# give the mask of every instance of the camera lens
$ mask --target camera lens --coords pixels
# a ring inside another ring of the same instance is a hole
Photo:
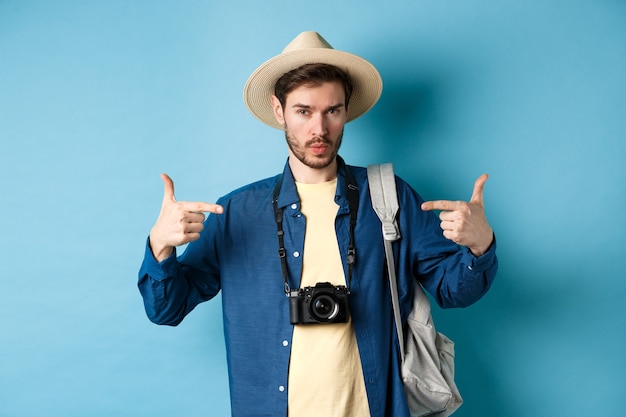
[[[316,296],[311,302],[311,313],[317,320],[322,322],[329,321],[333,320],[337,315],[339,311],[339,306],[336,301],[334,297],[329,294],[323,294],[323,293]]]

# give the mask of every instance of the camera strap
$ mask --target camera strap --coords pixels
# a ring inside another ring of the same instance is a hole
[[[347,288],[350,288],[353,267],[356,262],[356,251],[354,241],[354,237],[357,218],[359,199],[358,187],[354,178],[347,165],[345,168],[345,174],[347,186],[347,196],[350,214],[350,234],[347,258],[348,269]],[[278,207],[278,197],[282,186],[283,178],[282,174],[278,180],[273,193],[273,203],[279,246],[278,254],[281,260],[282,273],[284,281],[284,290],[287,295],[291,292],[289,284],[287,263],[286,260],[286,251],[284,245],[283,214],[284,210]]]

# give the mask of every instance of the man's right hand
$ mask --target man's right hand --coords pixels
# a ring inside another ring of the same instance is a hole
[[[164,184],[164,195],[160,214],[150,233],[149,241],[152,253],[159,263],[171,255],[175,247],[199,239],[205,217],[205,212],[219,214],[223,213],[223,206],[204,202],[177,202],[174,195],[174,185],[172,180],[167,174],[160,174]]]

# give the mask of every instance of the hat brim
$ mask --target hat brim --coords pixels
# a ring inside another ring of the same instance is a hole
[[[373,65],[361,57],[343,51],[326,48],[307,48],[280,54],[270,59],[257,68],[248,79],[244,88],[244,102],[251,113],[262,122],[272,127],[283,130],[284,128],[275,118],[271,104],[271,100],[277,80],[284,74],[303,65],[311,63],[320,63],[333,65],[341,69],[350,76],[354,85],[349,105],[347,122],[352,121],[365,113],[373,107],[380,97],[382,90],[382,80],[379,73]]]

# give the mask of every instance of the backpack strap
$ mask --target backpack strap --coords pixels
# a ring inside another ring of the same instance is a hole
[[[391,163],[370,165],[367,168],[369,186],[373,209],[381,220],[385,252],[395,324],[398,337],[401,358],[403,363],[405,355],[403,331],[400,312],[395,266],[392,247],[392,242],[400,239],[400,233],[396,217],[399,207],[393,167]]]
[[[394,171],[392,163],[369,165],[367,168],[371,198],[373,207],[382,223],[383,238],[387,241],[396,241],[401,237],[397,223],[396,217],[399,207],[396,188]]]

